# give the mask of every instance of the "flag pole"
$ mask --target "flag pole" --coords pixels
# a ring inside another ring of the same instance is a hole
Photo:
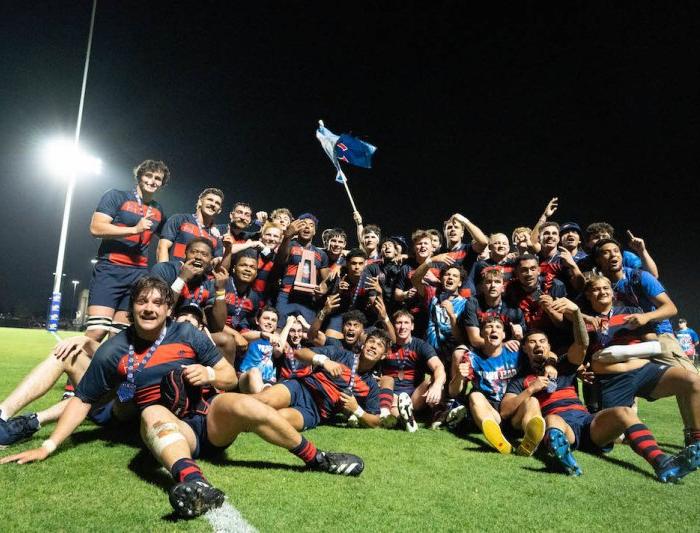
[[[353,198],[347,183],[347,178],[343,179],[343,184],[347,193],[350,202],[354,212],[358,211],[357,209]]]

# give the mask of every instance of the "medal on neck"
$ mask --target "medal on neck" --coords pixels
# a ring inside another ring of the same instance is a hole
[[[153,355],[165,336],[167,329],[165,325],[159,336],[149,349],[147,353],[143,358],[136,369],[134,369],[135,357],[135,352],[134,345],[130,342],[129,347],[127,365],[127,372],[126,381],[121,384],[117,390],[117,397],[121,403],[126,403],[134,398],[136,390],[135,375],[143,369]]]

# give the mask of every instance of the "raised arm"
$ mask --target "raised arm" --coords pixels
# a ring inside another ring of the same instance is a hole
[[[452,217],[463,225],[472,238],[472,248],[478,253],[484,252],[488,245],[488,237],[484,234],[482,230],[467,218],[459,213],[455,213]]]
[[[545,209],[533,228],[530,239],[531,239],[531,251],[534,253],[538,253],[541,248],[539,241],[539,235],[541,227],[556,211],[558,208],[558,197],[555,197],[550,200]]]

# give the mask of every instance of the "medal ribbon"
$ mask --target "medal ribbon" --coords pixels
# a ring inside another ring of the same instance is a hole
[[[159,346],[165,337],[168,328],[164,326],[159,336],[149,349],[147,353],[143,358],[136,369],[134,369],[135,357],[134,345],[130,343],[129,346],[127,366],[127,382],[133,385],[135,382],[135,374],[139,372],[144,368]]]

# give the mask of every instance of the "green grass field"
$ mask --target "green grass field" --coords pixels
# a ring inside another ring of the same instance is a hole
[[[224,459],[218,463],[199,462],[211,482],[226,492],[230,502],[259,531],[556,531],[567,530],[634,531],[696,531],[700,522],[700,473],[693,473],[676,486],[657,483],[649,466],[626,446],[619,445],[606,457],[576,454],[585,475],[575,479],[547,471],[540,459],[500,455],[490,450],[478,434],[464,440],[444,431],[421,430],[412,436],[402,431],[346,429],[341,427],[321,427],[306,433],[320,448],[355,452],[367,462],[365,472],[357,479],[303,471],[300,461],[284,450],[274,448],[253,435],[242,435],[229,449]],[[2,531],[213,531],[207,520],[177,521],[172,518],[166,491],[172,481],[131,436],[118,432],[108,433],[87,422],[52,457],[38,465],[0,465],[0,522]],[[54,343],[46,331],[0,329],[0,396],[6,395],[31,367],[44,358]],[[640,413],[643,421],[651,427],[665,451],[678,452],[682,441],[681,424],[674,399],[651,403],[641,402]],[[42,428],[31,441],[0,451],[1,455],[39,445],[50,433],[51,427]],[[61,397],[63,380],[31,410],[49,405]]]

